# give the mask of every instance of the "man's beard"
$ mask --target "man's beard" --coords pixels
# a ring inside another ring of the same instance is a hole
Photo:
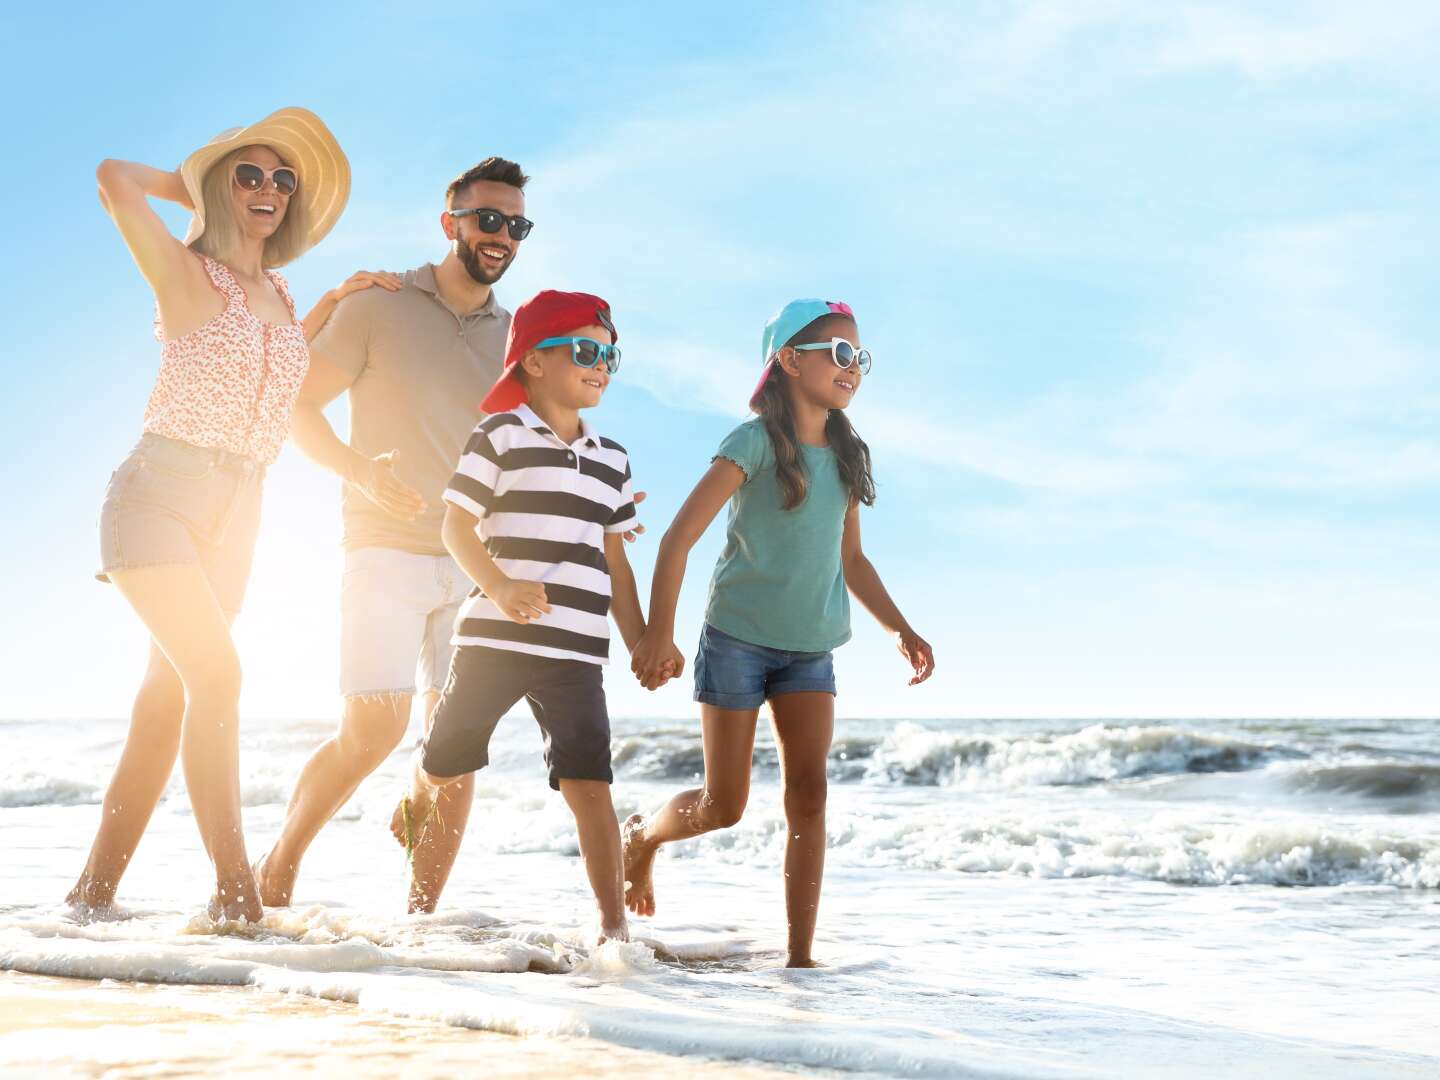
[[[492,285],[499,281],[513,260],[513,251],[497,269],[491,272],[481,264],[480,257],[475,249],[461,241],[457,240],[455,244],[456,255],[472,279],[479,284]]]

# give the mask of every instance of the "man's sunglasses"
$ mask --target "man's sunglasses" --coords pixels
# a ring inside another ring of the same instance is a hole
[[[872,362],[872,357],[869,351],[863,348],[858,349],[847,340],[836,337],[825,343],[806,344],[791,346],[798,351],[811,351],[826,350],[830,351],[833,361],[839,368],[848,370],[852,365],[857,366],[862,376],[869,373]]]
[[[606,371],[612,375],[619,369],[621,358],[621,349],[616,345],[602,343],[590,338],[582,337],[551,337],[538,342],[534,347],[538,349],[566,345],[570,345],[572,362],[578,366],[589,369],[603,361]]]
[[[471,216],[475,217],[478,228],[485,234],[497,234],[503,225],[508,227],[508,234],[512,240],[520,241],[525,239],[533,227],[533,222],[519,215],[508,216],[495,209],[487,208],[465,208],[448,211],[452,218]]]
[[[298,186],[298,175],[295,170],[287,166],[281,166],[269,171],[254,163],[240,161],[235,164],[233,176],[235,184],[243,190],[250,192],[259,192],[268,180],[272,181],[276,190],[281,194],[287,196],[293,195]]]

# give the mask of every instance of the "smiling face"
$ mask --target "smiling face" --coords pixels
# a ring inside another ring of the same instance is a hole
[[[531,350],[526,354],[523,364],[528,392],[532,397],[565,409],[582,409],[592,407],[599,403],[611,378],[602,361],[592,368],[585,368],[573,363],[571,346],[565,345]],[[602,343],[614,343],[610,331],[598,324],[590,324],[556,336],[589,338]]]
[[[779,361],[790,381],[791,391],[818,406],[829,409],[844,409],[850,404],[860,387],[862,377],[857,364],[844,369],[837,366],[829,349],[797,350],[788,345],[780,350]],[[843,338],[858,350],[860,346],[858,329],[853,319],[836,314],[816,321],[797,337],[793,344],[827,343],[833,338]]]
[[[229,185],[232,208],[236,222],[244,236],[263,241],[273,236],[282,225],[292,197],[278,190],[273,179],[267,176],[272,170],[288,164],[272,148],[257,145],[244,148],[231,156]],[[268,174],[258,191],[247,191],[233,180],[234,162],[247,162],[261,167]]]
[[[472,279],[480,284],[491,285],[499,281],[514,259],[522,242],[512,239],[505,224],[495,233],[486,233],[481,230],[474,215],[454,219],[447,214],[442,217],[442,222],[455,254]],[[524,191],[510,184],[489,180],[476,180],[455,193],[450,209],[483,208],[496,210],[508,217],[525,215]]]

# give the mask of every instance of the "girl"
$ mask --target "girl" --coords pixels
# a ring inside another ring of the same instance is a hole
[[[833,731],[835,685],[830,651],[850,638],[847,588],[893,636],[919,684],[934,671],[932,648],[908,625],[860,547],[859,506],[875,502],[869,451],[844,414],[870,365],[848,304],[809,299],[790,302],[767,324],[762,342],[764,370],[749,405],[759,416],[739,426],[726,439],[661,542],[655,568],[648,628],[632,656],[632,669],[648,689],[683,670],[683,658],[673,643],[673,622],[688,553],[723,505],[730,501],[727,541],[713,576],[695,667],[695,699],[701,703],[705,771],[703,788],[682,792],[649,819],[636,814],[625,823],[626,904],[637,914],[654,914],[652,864],[659,845],[732,825],[739,821],[747,801],[758,706],[769,701],[780,763],[788,828],[785,856],[789,967],[815,966],[811,954],[825,855],[826,764]]]
[[[341,213],[349,192],[349,164],[329,131],[312,113],[295,108],[279,110],[256,125],[223,133],[188,157],[175,173],[109,159],[96,170],[101,200],[155,296],[162,365],[145,412],[143,436],[110,480],[100,517],[102,581],[113,582],[151,634],[149,665],[134,704],[127,740],[103,804],[101,824],[82,874],[66,900],[85,909],[107,908],[180,754],[193,812],[217,879],[211,917],[258,921],[262,910],[242,839],[237,740],[240,668],[230,628],[244,595],[258,523],[263,475],[284,442],[294,401],[309,364],[305,337],[283,278],[270,268],[287,264],[323,238]],[[194,211],[185,242],[176,240],[147,200],[168,199]]]

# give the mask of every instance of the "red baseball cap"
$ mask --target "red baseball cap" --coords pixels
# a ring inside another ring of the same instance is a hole
[[[518,306],[513,314],[507,340],[504,371],[481,402],[480,410],[491,414],[510,410],[528,401],[528,395],[523,384],[513,376],[526,352],[539,342],[591,324],[601,325],[610,331],[613,344],[618,338],[607,301],[593,294],[543,290]]]

